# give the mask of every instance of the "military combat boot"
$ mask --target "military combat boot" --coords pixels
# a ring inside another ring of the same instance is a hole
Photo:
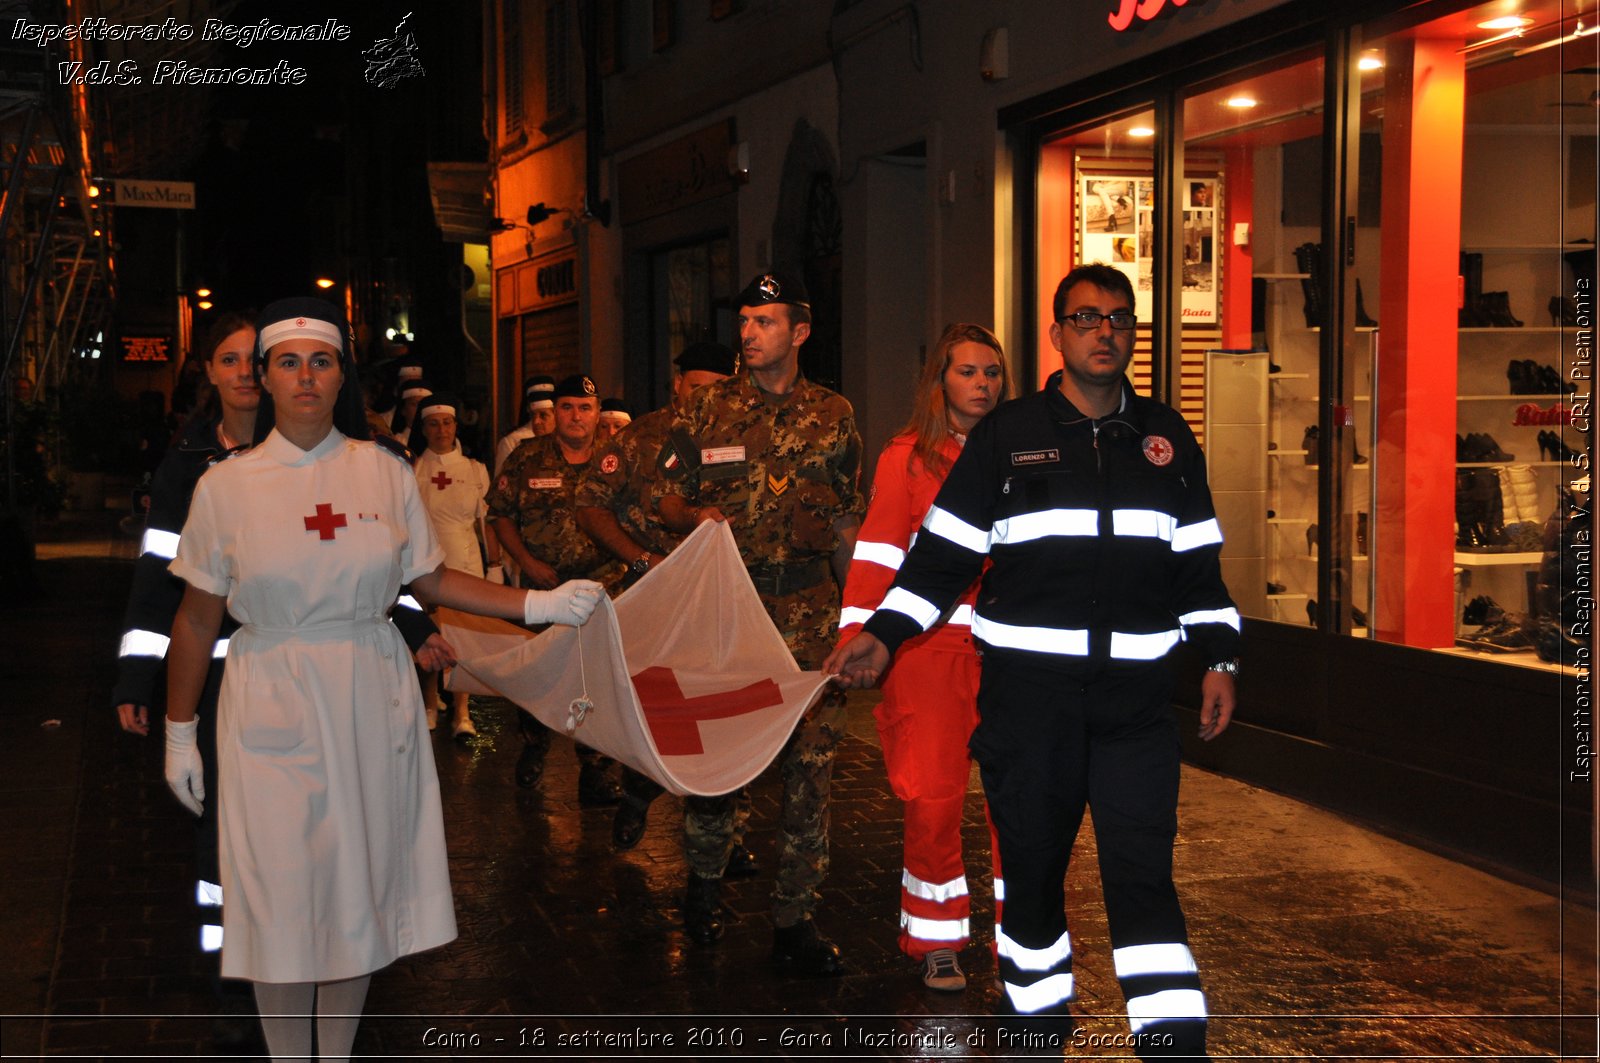
[[[705,878],[691,871],[689,875],[683,914],[683,920],[686,932],[691,939],[702,944],[709,944],[723,937],[724,928],[720,915],[721,880]]]

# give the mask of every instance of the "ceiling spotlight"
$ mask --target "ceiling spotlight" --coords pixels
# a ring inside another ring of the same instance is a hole
[[[1146,138],[1153,137],[1155,132],[1153,128],[1143,125],[1131,127],[1128,131],[1128,136],[1136,138]]]
[[[1253,97],[1246,95],[1237,95],[1229,98],[1225,101],[1227,106],[1238,109],[1247,109],[1252,108],[1258,105],[1258,101]]]
[[[1477,23],[1479,29],[1500,31],[1526,28],[1534,23],[1534,19],[1522,16],[1504,16]]]
[[[1358,61],[1358,69],[1362,71],[1369,71],[1381,69],[1385,66],[1382,59],[1376,55],[1368,54],[1360,57]]]
[[[314,284],[320,289],[326,290],[332,288],[336,283],[334,279],[327,277],[317,277]]]
[[[214,305],[212,301],[203,297],[197,303],[197,307],[201,310],[210,310]]]
[[[212,294],[212,290],[207,287],[200,287],[196,289],[196,295],[202,298],[207,298]]]

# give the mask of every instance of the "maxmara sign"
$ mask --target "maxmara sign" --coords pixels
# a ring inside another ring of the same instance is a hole
[[[140,207],[186,209],[195,209],[195,187],[192,182],[174,181],[153,181],[117,179],[114,183],[114,200],[119,207]]]

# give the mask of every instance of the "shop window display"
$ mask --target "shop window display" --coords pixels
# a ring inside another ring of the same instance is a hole
[[[1155,317],[1154,282],[1159,274],[1155,234],[1170,214],[1155,180],[1155,121],[1152,109],[1139,111],[1045,139],[1040,150],[1040,223],[1037,285],[1041,292],[1038,365],[1040,385],[1059,365],[1059,355],[1048,348],[1049,298],[1056,284],[1076,263],[1106,263],[1127,274],[1135,292],[1138,324],[1129,375],[1136,392],[1155,395],[1156,349],[1165,349]],[[1192,172],[1194,189],[1186,184],[1180,208],[1184,216],[1182,326],[1173,354],[1180,362],[1177,391],[1167,399],[1185,416],[1201,442],[1205,443],[1204,352],[1219,345],[1217,294],[1220,288],[1217,224],[1222,213],[1215,202],[1220,193],[1220,171]]]
[[[1318,460],[1320,330],[1327,309],[1319,272],[1321,166],[1305,166],[1306,146],[1321,147],[1323,64],[1319,55],[1306,52],[1195,87],[1184,99],[1183,311],[1186,320],[1204,315],[1216,324],[1217,342],[1204,354],[1207,469],[1224,535],[1223,574],[1243,614],[1303,626],[1314,623],[1318,568],[1318,495],[1322,470]]]
[[[1594,55],[1575,21],[1529,9],[1522,26],[1487,25],[1503,5],[1482,5],[1416,26],[1370,32],[1363,48],[1362,128],[1381,137],[1383,239],[1357,256],[1380,289],[1384,344],[1378,383],[1379,483],[1376,501],[1377,636],[1390,641],[1554,669],[1574,662],[1576,649],[1562,614],[1586,503],[1590,375],[1577,365],[1578,304],[1586,291],[1592,308],[1595,245],[1594,110],[1586,95]],[[1588,159],[1588,177],[1572,180]]]
[[[1259,620],[1536,668],[1568,667],[1577,651],[1562,622],[1586,508],[1595,250],[1595,33],[1554,4],[1530,4],[1516,28],[1482,25],[1507,14],[1500,2],[1433,16],[1415,7],[1348,30],[1349,136],[1338,159],[1325,159],[1330,88],[1321,44],[1188,86],[1170,85],[1179,131],[1154,130],[1157,107],[1042,137],[1038,188],[1040,337],[1047,332],[1048,292],[1073,261],[1105,261],[1128,273],[1139,300],[1134,386],[1150,393],[1166,358],[1179,361],[1171,397],[1201,437],[1225,541],[1223,571],[1242,613]],[[1181,275],[1177,337],[1162,336],[1154,284]],[[1155,153],[1181,144],[1175,202],[1167,202]],[[1349,189],[1337,232],[1323,230],[1332,180]],[[1181,258],[1181,274],[1158,261],[1165,251]],[[1040,353],[1040,384],[1054,365]]]

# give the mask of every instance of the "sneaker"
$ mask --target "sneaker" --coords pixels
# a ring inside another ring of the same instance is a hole
[[[965,989],[967,980],[955,951],[950,949],[936,949],[926,954],[923,962],[922,981],[928,988],[941,991],[958,992]]]

